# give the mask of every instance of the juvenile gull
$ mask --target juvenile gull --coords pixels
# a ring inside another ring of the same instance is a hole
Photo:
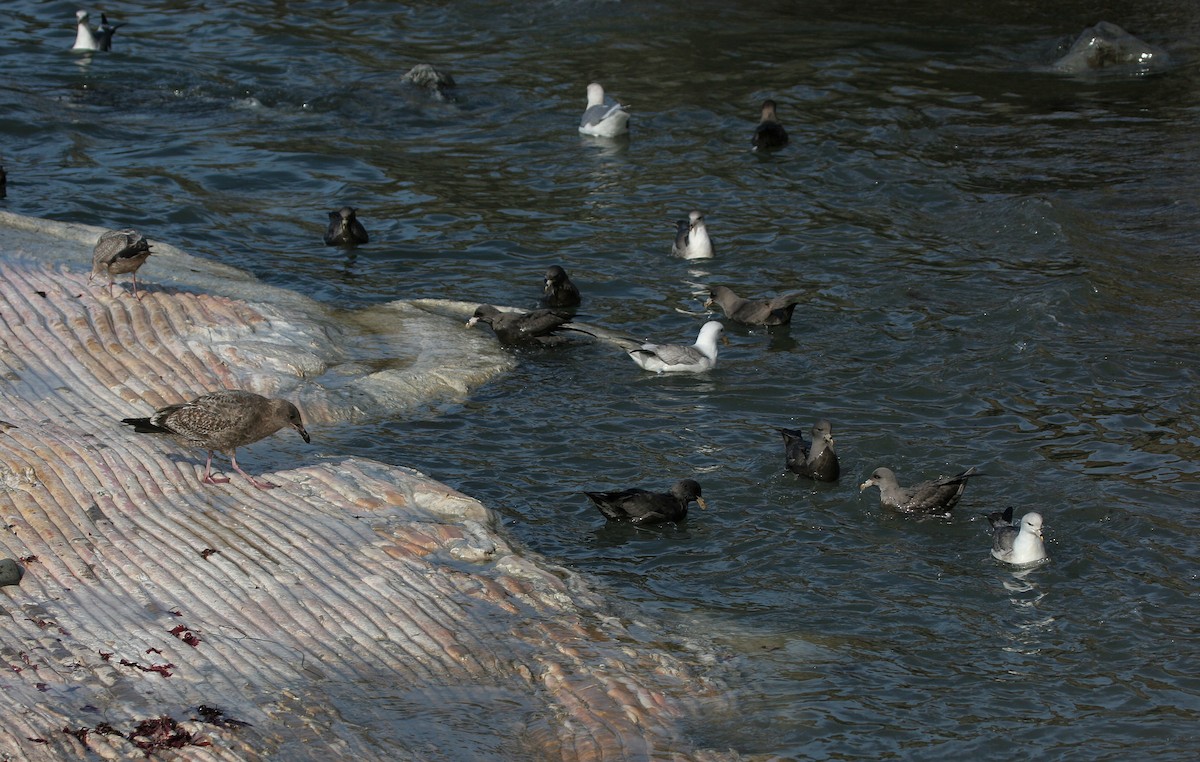
[[[597,83],[590,83],[587,88],[587,106],[581,118],[579,132],[588,135],[603,137],[614,137],[628,132],[628,122],[630,115],[623,106],[610,97],[606,97],[603,87]]]
[[[490,326],[501,344],[510,346],[539,344],[547,346],[563,342],[563,337],[552,334],[570,320],[570,314],[548,309],[540,309],[529,312],[505,312],[491,305],[479,305],[472,318],[467,321],[466,326],[471,327],[481,322]]]
[[[133,295],[140,299],[137,287],[136,272],[145,262],[151,253],[147,239],[131,228],[118,231],[109,231],[102,234],[95,245],[93,253],[93,268],[89,280],[100,274],[108,275],[110,297],[113,293],[114,275],[128,273],[133,275]]]
[[[836,481],[840,473],[840,466],[834,447],[831,424],[828,420],[819,420],[812,426],[810,434],[811,443],[805,440],[801,431],[783,428],[779,429],[785,444],[786,465],[792,471],[802,476],[822,481]]]
[[[328,212],[329,222],[324,238],[325,245],[334,246],[351,247],[370,242],[367,232],[356,216],[356,209],[345,205],[340,210]]]
[[[1021,568],[1039,564],[1047,558],[1042,535],[1043,518],[1036,512],[1029,512],[1023,516],[1019,525],[1013,525],[1013,507],[1008,507],[1005,511],[988,514],[988,518],[993,530],[993,543],[991,555],[998,560]]]
[[[133,426],[136,432],[171,434],[190,444],[205,448],[209,454],[201,482],[215,484],[229,482],[229,477],[213,477],[211,467],[213,453],[218,450],[230,457],[233,468],[259,489],[269,489],[279,485],[257,480],[242,470],[236,461],[235,448],[256,442],[287,426],[296,429],[307,444],[310,437],[303,424],[299,411],[291,402],[281,399],[269,399],[254,393],[238,390],[222,390],[200,396],[190,402],[163,407],[147,418],[126,418],[121,422]]]
[[[860,485],[860,492],[871,486],[877,486],[880,490],[880,506],[904,512],[934,514],[949,514],[959,501],[969,478],[978,474],[976,468],[972,467],[953,477],[941,477],[909,487],[901,487],[897,482],[894,472],[885,466],[875,470],[869,479]]]
[[[577,308],[581,302],[581,295],[579,290],[571,280],[566,271],[561,266],[555,265],[547,269],[544,279],[544,289],[541,301],[542,306],[548,308]]]
[[[727,317],[737,322],[749,325],[758,325],[771,326],[790,323],[796,305],[803,297],[798,293],[790,293],[766,299],[752,300],[740,297],[728,287],[718,285],[710,288],[710,297],[705,303],[706,309],[715,305],[719,306]]]
[[[695,480],[685,479],[674,484],[669,493],[655,493],[639,488],[634,488],[618,491],[584,493],[599,509],[607,519],[614,521],[627,520],[638,525],[681,521],[686,518],[689,503],[694,500],[703,509],[707,507],[701,495],[701,487]]]
[[[753,150],[763,150],[767,151],[779,149],[788,144],[788,137],[786,131],[777,118],[775,101],[768,99],[763,102],[761,109],[761,120],[755,130],[752,140]]]
[[[117,29],[124,24],[109,25],[105,15],[101,13],[101,23],[95,32],[88,25],[89,15],[86,10],[78,10],[76,14],[77,20],[77,35],[72,50],[93,51],[111,51],[112,39]]]
[[[576,324],[567,324],[566,329],[579,331],[618,345],[643,369],[656,373],[673,372],[706,372],[715,366],[718,352],[717,343],[723,333],[723,325],[718,321],[709,321],[702,326],[696,342],[692,345],[658,344],[643,342],[627,337],[605,331],[599,331]]]
[[[676,222],[677,228],[676,237],[671,250],[672,255],[678,257],[686,259],[698,259],[713,258],[714,250],[706,226],[703,214],[698,211],[692,211],[687,220],[680,220]]]

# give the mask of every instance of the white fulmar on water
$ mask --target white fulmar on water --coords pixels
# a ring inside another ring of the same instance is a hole
[[[279,485],[257,480],[241,469],[236,460],[235,448],[256,442],[288,425],[295,428],[307,444],[310,437],[294,404],[284,399],[270,399],[254,393],[240,390],[222,390],[200,396],[190,402],[165,406],[146,418],[126,418],[121,422],[134,426],[136,432],[172,434],[190,444],[206,448],[208,456],[202,482],[215,484],[230,482],[228,477],[212,476],[211,464],[214,451],[223,452],[230,457],[233,468],[259,489],[269,489]]]

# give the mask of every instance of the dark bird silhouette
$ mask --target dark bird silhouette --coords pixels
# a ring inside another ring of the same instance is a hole
[[[840,466],[834,447],[834,441],[830,422],[826,420],[819,420],[812,426],[810,434],[811,441],[805,441],[801,431],[783,428],[778,429],[784,439],[786,464],[789,469],[799,475],[822,481],[836,481],[840,474]]]
[[[546,308],[565,308],[572,309],[578,307],[581,302],[581,295],[579,290],[562,267],[554,264],[546,272],[544,279],[544,287],[541,305]]]
[[[701,487],[695,480],[685,479],[674,484],[669,493],[656,493],[638,488],[617,491],[584,493],[599,509],[608,520],[617,521],[627,520],[638,525],[681,521],[686,518],[689,504],[694,500],[702,509],[707,507],[701,495]]]
[[[727,317],[737,322],[749,325],[759,325],[770,326],[786,324],[790,322],[796,306],[804,297],[798,293],[790,293],[766,299],[753,300],[740,297],[728,287],[718,285],[710,288],[710,298],[704,303],[707,309],[715,305],[719,306]]]
[[[784,147],[788,142],[787,132],[777,117],[775,101],[768,99],[763,102],[761,109],[761,120],[755,130],[752,141],[754,151],[771,151]]]
[[[356,216],[356,209],[345,205],[340,209],[328,213],[329,223],[324,238],[325,245],[332,246],[351,247],[369,242],[369,237],[367,232]]]
[[[511,312],[503,311],[491,305],[479,305],[472,318],[467,321],[466,326],[471,327],[481,322],[490,326],[501,344],[510,346],[529,345],[551,345],[561,343],[567,339],[553,334],[570,319],[570,315],[564,312],[547,309],[539,309],[528,312]]]

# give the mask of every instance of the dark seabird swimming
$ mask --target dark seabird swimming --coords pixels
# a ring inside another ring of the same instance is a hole
[[[840,465],[835,451],[830,421],[820,419],[812,426],[810,435],[811,443],[805,440],[801,431],[783,428],[779,429],[785,444],[786,464],[789,469],[799,475],[822,481],[836,481],[840,473]]]
[[[1043,518],[1036,512],[1029,512],[1023,516],[1019,525],[1013,524],[1013,507],[1008,507],[1005,511],[988,514],[988,518],[993,530],[993,545],[990,553],[997,560],[1020,567],[1032,566],[1040,563],[1047,558],[1042,535]]]
[[[471,327],[481,322],[490,326],[501,344],[510,346],[529,345],[541,345],[546,346],[562,343],[566,339],[554,333],[572,318],[565,312],[548,309],[540,309],[529,312],[508,312],[500,310],[491,305],[480,305],[465,326]]]
[[[627,520],[638,525],[681,521],[686,518],[689,504],[694,499],[702,509],[707,507],[701,495],[701,487],[695,480],[686,479],[675,483],[669,493],[655,493],[638,488],[606,492],[588,492],[584,493],[599,509],[607,519],[614,521]]]
[[[897,482],[894,472],[888,468],[882,467],[876,469],[868,480],[860,484],[860,492],[871,486],[877,486],[880,490],[880,503],[882,507],[910,513],[949,514],[960,500],[969,478],[978,474],[977,470],[973,467],[955,476],[949,477],[941,477],[909,487],[901,487]]]
[[[727,317],[737,322],[749,325],[762,325],[769,326],[789,324],[796,306],[803,297],[798,293],[790,293],[766,299],[752,300],[740,297],[728,287],[718,285],[710,288],[710,297],[705,303],[705,308],[711,308],[714,304],[719,306]]]
[[[715,367],[718,351],[717,342],[722,336],[724,328],[720,321],[708,321],[701,328],[695,343],[691,345],[657,344],[637,340],[602,329],[586,328],[578,324],[570,324],[566,329],[578,331],[615,344],[624,350],[639,367],[652,372],[705,372]]]
[[[7,176],[3,165],[0,165],[0,199],[5,198],[6,196],[6,192]]]
[[[93,269],[89,280],[100,274],[107,275],[109,280],[109,294],[113,294],[114,275],[129,273],[133,276],[133,295],[140,299],[137,287],[136,272],[145,262],[151,253],[147,239],[131,228],[119,231],[109,231],[102,234],[95,245],[93,253]]]
[[[457,87],[453,77],[430,64],[422,63],[414,66],[402,77],[402,81],[427,90],[439,100],[451,100],[450,91]]]
[[[581,302],[581,295],[579,290],[571,280],[566,271],[561,266],[555,265],[548,268],[544,278],[544,288],[541,305],[547,308],[577,308]]]
[[[113,36],[118,28],[125,24],[109,24],[105,14],[101,14],[101,24],[94,32],[88,25],[89,15],[86,10],[78,10],[76,14],[77,18],[77,35],[72,50],[91,51],[111,51]]]
[[[699,259],[712,258],[715,254],[707,229],[703,214],[698,211],[692,211],[687,220],[681,220],[677,221],[676,237],[671,250],[671,255],[686,259]]]
[[[202,482],[216,484],[229,482],[229,477],[213,477],[211,467],[213,452],[219,451],[229,456],[234,469],[259,489],[269,489],[279,485],[257,480],[242,470],[236,461],[235,448],[256,442],[287,426],[296,429],[307,444],[310,437],[303,424],[299,411],[291,402],[281,399],[270,399],[254,393],[238,390],[222,390],[200,396],[190,402],[163,407],[147,418],[126,418],[121,423],[132,425],[137,433],[157,433],[174,435],[189,444],[201,447],[209,451]]]
[[[334,246],[351,247],[369,242],[369,237],[366,230],[356,217],[356,209],[345,205],[340,209],[328,213],[329,223],[324,238],[325,245]]]
[[[579,132],[587,135],[603,137],[614,137],[628,132],[628,123],[630,115],[621,104],[606,96],[603,87],[597,83],[590,83],[587,88],[587,105],[580,121]]]
[[[788,144],[788,137],[786,131],[777,118],[775,101],[768,99],[762,103],[761,120],[755,130],[752,140],[754,151],[762,150],[767,151],[779,149]]]

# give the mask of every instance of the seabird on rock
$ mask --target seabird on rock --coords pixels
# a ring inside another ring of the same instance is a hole
[[[705,259],[714,257],[714,250],[706,226],[703,214],[698,211],[692,211],[687,220],[677,220],[677,228],[676,237],[671,250],[672,255],[678,257],[686,259]]]
[[[788,137],[786,131],[777,118],[775,101],[768,99],[762,103],[761,120],[755,130],[752,140],[754,151],[762,150],[767,151],[779,149],[788,144]]]
[[[588,492],[584,493],[599,509],[607,519],[614,521],[626,520],[639,525],[681,521],[686,518],[689,504],[694,499],[702,509],[707,507],[701,495],[701,487],[695,480],[685,479],[674,484],[669,493],[655,493],[638,488],[606,492]]]
[[[1013,507],[1008,507],[1005,511],[988,514],[988,518],[993,530],[993,543],[991,555],[998,560],[1019,567],[1026,567],[1039,564],[1047,559],[1042,534],[1043,519],[1038,512],[1029,512],[1022,517],[1019,526],[1013,524]]]
[[[623,106],[610,97],[606,97],[603,87],[597,83],[590,83],[587,89],[587,106],[581,118],[579,132],[588,135],[602,137],[614,137],[628,132],[628,122],[630,115]]]
[[[466,326],[471,327],[481,322],[490,325],[501,345],[513,346],[538,344],[547,346],[564,342],[564,338],[553,333],[570,320],[570,314],[549,309],[540,309],[529,312],[513,312],[503,311],[491,305],[479,305],[472,318],[467,321]]]
[[[137,287],[136,273],[150,255],[151,251],[147,239],[132,229],[109,231],[101,235],[93,250],[93,268],[89,281],[99,274],[107,274],[109,281],[109,295],[113,295],[114,275],[128,273],[133,275],[133,295],[140,299]]]
[[[791,293],[760,300],[751,300],[740,297],[728,287],[718,285],[710,288],[710,297],[705,303],[706,309],[718,304],[727,317],[737,322],[749,325],[760,325],[771,326],[790,323],[796,304],[804,297],[798,293]]]
[[[569,330],[579,331],[618,345],[643,369],[656,373],[673,372],[705,372],[715,367],[718,351],[717,342],[722,336],[724,328],[720,321],[708,321],[701,328],[696,342],[692,345],[658,344],[640,341],[600,329],[586,328],[578,324],[564,326]]]
[[[571,280],[568,274],[561,266],[553,265],[546,272],[544,279],[544,289],[541,301],[542,306],[548,308],[574,308],[579,306],[581,302],[581,295],[579,290]]]
[[[840,473],[840,466],[834,447],[831,424],[828,420],[819,420],[812,426],[810,435],[811,443],[805,440],[801,431],[783,428],[779,429],[785,443],[786,465],[792,471],[800,475],[821,481],[836,481]]]
[[[208,457],[202,482],[216,484],[229,482],[229,477],[213,477],[211,467],[213,453],[218,450],[230,457],[233,468],[259,489],[269,489],[279,485],[258,480],[243,471],[236,461],[235,448],[256,442],[287,426],[296,429],[306,443],[311,442],[295,404],[283,399],[270,399],[251,392],[239,390],[222,390],[200,396],[190,402],[165,406],[146,418],[128,418],[121,421],[132,426],[137,433],[161,433],[174,435],[187,443],[207,449]]]
[[[949,514],[959,501],[969,478],[978,474],[976,468],[972,467],[953,477],[941,477],[906,488],[899,485],[893,470],[881,466],[873,472],[870,478],[860,485],[860,492],[871,486],[877,486],[880,490],[880,506],[903,512],[933,514]]]
[[[366,230],[356,217],[356,209],[345,205],[340,210],[328,212],[329,222],[324,238],[325,245],[332,246],[351,247],[369,242],[369,237]]]
[[[118,28],[124,24],[109,25],[105,14],[101,14],[101,23],[95,32],[88,26],[89,15],[86,10],[78,10],[76,14],[77,20],[77,35],[72,50],[91,51],[110,51],[113,36]]]

